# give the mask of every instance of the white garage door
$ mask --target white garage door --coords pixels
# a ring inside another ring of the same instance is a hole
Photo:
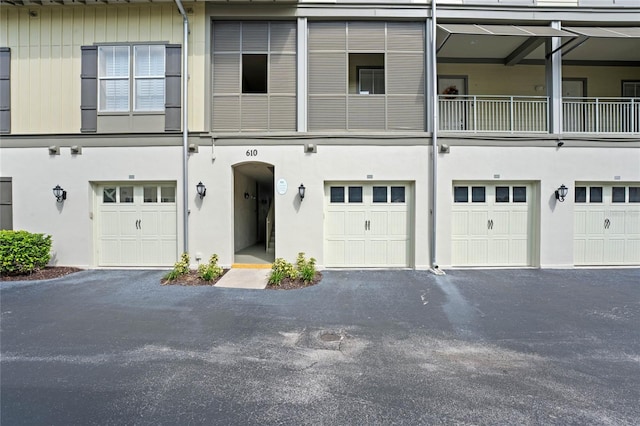
[[[177,260],[177,232],[176,189],[175,184],[158,184],[150,183],[138,185],[123,184],[119,185],[103,185],[98,188],[97,213],[97,250],[98,266],[172,266]]]
[[[452,223],[452,266],[527,266],[532,264],[532,212],[533,198],[532,185],[523,183],[454,183],[453,192]]]
[[[583,184],[577,183],[575,188],[574,249],[574,261],[576,265],[640,265],[640,184]]]
[[[332,183],[325,186],[326,208],[325,213],[325,266],[332,267],[408,267],[411,263],[411,185],[404,183]]]

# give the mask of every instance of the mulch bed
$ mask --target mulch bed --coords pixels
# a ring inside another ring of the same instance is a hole
[[[287,278],[284,279],[279,286],[277,285],[268,284],[266,289],[275,290],[290,290],[304,288],[312,286],[317,284],[322,280],[322,275],[320,272],[316,272],[316,274],[312,282],[306,283],[299,279],[294,280]]]
[[[193,286],[213,286],[227,273],[229,269],[224,269],[222,275],[215,279],[210,281],[207,281],[200,278],[196,270],[192,270],[187,274],[176,279],[171,281],[169,281],[163,278],[161,281],[161,285],[170,285]]]
[[[30,274],[24,275],[4,275],[0,276],[0,281],[21,281],[42,280],[46,280],[58,278],[65,276],[69,274],[77,272],[82,271],[82,269],[74,267],[46,267]]]

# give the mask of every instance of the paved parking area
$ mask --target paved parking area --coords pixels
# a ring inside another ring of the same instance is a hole
[[[313,287],[289,292],[202,287],[159,286],[162,271],[87,271],[49,282],[0,283],[1,329],[0,423],[4,425],[179,424],[316,424],[333,425],[356,424],[638,424],[640,393],[640,269],[595,270],[456,270],[441,278],[422,271],[325,271],[322,283]]]

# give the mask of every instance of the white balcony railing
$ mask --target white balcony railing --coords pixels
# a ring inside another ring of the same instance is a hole
[[[545,133],[549,132],[549,105],[547,97],[512,96],[460,96],[440,95],[439,100],[439,127],[440,131],[462,132]],[[640,98],[563,98],[563,133],[609,133],[640,134]]]
[[[563,98],[563,132],[572,133],[629,133],[636,134],[640,133],[640,98]]]
[[[439,100],[440,124],[438,128],[442,131],[469,132],[530,132],[543,133],[548,132],[549,127],[548,112],[548,98],[539,96],[458,96],[440,95]]]

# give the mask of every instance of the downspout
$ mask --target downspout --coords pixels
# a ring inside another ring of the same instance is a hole
[[[183,132],[183,151],[182,155],[183,165],[183,249],[184,254],[189,252],[189,231],[188,178],[188,46],[189,24],[188,18],[185,10],[182,4],[181,0],[174,0],[183,18],[183,23],[182,70],[182,80],[183,84],[182,93],[182,108],[183,116],[182,120]]]
[[[437,85],[437,64],[436,39],[437,31],[436,8],[436,0],[431,0],[432,23],[431,32],[431,44],[430,49],[432,70],[431,68],[432,118],[432,156],[431,195],[431,203],[432,207],[431,218],[431,241],[430,248],[431,266],[430,271],[439,275],[444,273],[439,268],[436,260],[437,210],[437,167],[438,145],[438,134],[439,112]]]

